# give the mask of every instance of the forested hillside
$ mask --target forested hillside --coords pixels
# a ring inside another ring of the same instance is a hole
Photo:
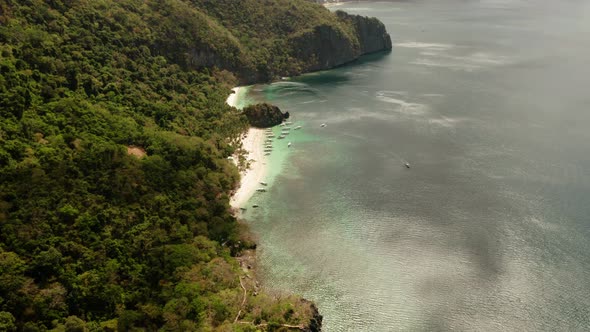
[[[280,324],[309,326],[313,312],[309,304],[293,298],[273,299],[263,294],[243,296],[244,274],[233,257],[249,244],[229,209],[228,196],[238,182],[238,171],[226,158],[239,146],[238,136],[248,127],[246,117],[224,103],[231,87],[239,82],[251,82],[314,69],[303,65],[310,59],[299,56],[288,42],[322,26],[338,32],[360,56],[362,48],[354,25],[305,0],[0,0],[0,330],[39,331],[156,331],[250,331],[280,328]]]

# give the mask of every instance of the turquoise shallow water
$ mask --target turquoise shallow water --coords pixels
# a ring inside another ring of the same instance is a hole
[[[245,215],[260,238],[259,254],[265,288],[298,293],[317,302],[324,317],[325,331],[590,331],[590,93],[590,38],[590,2],[461,1],[354,2],[336,8],[382,19],[393,36],[395,49],[389,54],[368,56],[354,65],[250,89],[248,98],[270,101],[289,111],[302,130],[291,134],[270,156],[269,192],[256,194],[250,201],[261,205],[259,209],[249,209]]]

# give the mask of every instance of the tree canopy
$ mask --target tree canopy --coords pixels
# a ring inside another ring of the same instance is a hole
[[[248,301],[243,302],[243,273],[234,256],[244,248],[243,232],[229,208],[229,196],[239,179],[237,168],[226,159],[239,147],[239,137],[249,125],[246,116],[224,103],[231,87],[241,82],[268,80],[280,75],[298,74],[305,70],[305,59],[298,59],[288,41],[325,24],[358,45],[351,27],[322,7],[304,0],[0,0],[0,330],[39,331],[150,331],[159,330],[250,331],[290,324],[307,324],[311,316],[309,305],[288,296],[279,301],[263,294],[247,294]],[[238,318],[251,323],[240,325]]]

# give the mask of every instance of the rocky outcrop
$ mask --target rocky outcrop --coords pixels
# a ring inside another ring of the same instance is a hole
[[[310,320],[309,325],[303,328],[302,331],[307,332],[321,332],[323,316],[322,318],[322,314],[321,316],[317,307],[313,302],[308,302],[310,301],[302,300],[310,303],[311,316]]]
[[[392,46],[391,38],[384,25],[379,19],[347,14],[341,10],[335,13],[343,24],[341,26],[335,25],[321,25],[291,37],[289,43],[293,51],[293,57],[303,62],[303,72],[328,69],[340,66],[351,62],[366,54],[391,50]]]
[[[386,50],[392,50],[392,43],[390,35],[387,32],[383,23],[376,18],[365,17],[358,15],[351,15],[341,11],[337,11],[336,14],[340,19],[349,22],[355,28],[357,37],[359,41],[362,54],[368,54]]]
[[[330,25],[320,25],[311,30],[306,31],[291,38],[290,45],[294,51],[294,57],[304,61],[305,66],[304,71],[315,71],[337,67],[352,61],[360,56],[360,47],[357,41],[338,27]]]
[[[247,118],[251,126],[261,128],[266,128],[278,125],[285,119],[289,117],[288,112],[283,114],[277,106],[272,105],[265,103],[260,104],[251,105],[243,109],[243,113]]]

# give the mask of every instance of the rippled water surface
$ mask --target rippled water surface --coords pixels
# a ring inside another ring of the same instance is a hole
[[[288,149],[282,146],[270,162],[276,173],[267,193],[259,193],[250,201],[261,205],[245,214],[260,238],[260,261],[264,282],[267,288],[296,292],[317,302],[324,317],[324,331],[590,331],[590,1],[464,1],[444,0],[344,4],[337,9],[380,18],[394,37],[393,53],[367,57],[355,65],[251,89],[254,97],[271,101],[291,113],[302,129],[291,133],[285,141],[294,144]]]

